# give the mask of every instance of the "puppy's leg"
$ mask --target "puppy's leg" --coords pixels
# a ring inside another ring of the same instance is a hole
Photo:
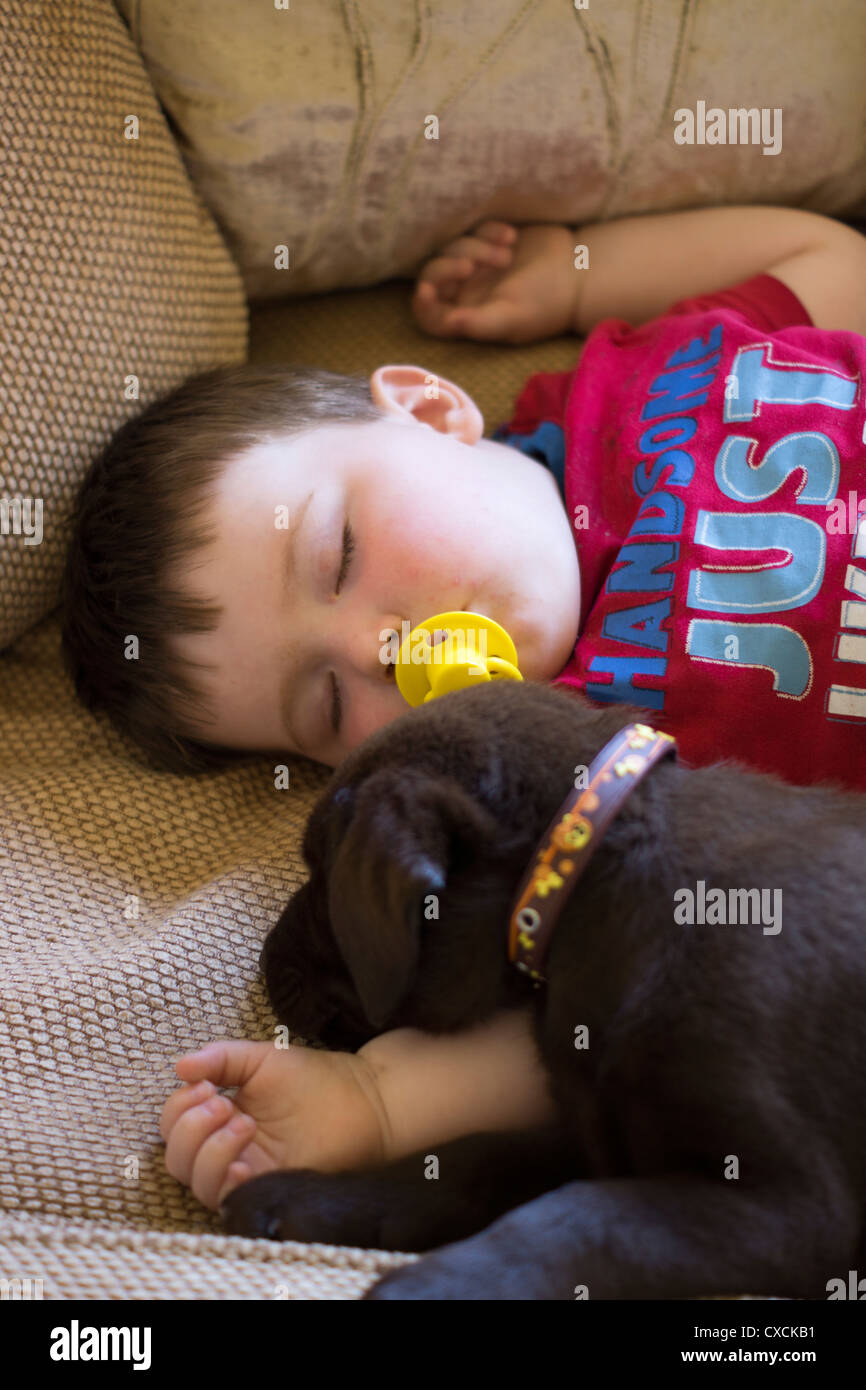
[[[855,1224],[829,1201],[822,1203],[805,1187],[786,1193],[779,1185],[751,1191],[685,1174],[661,1178],[571,1182],[511,1212],[475,1237],[443,1248],[416,1263],[389,1273],[368,1292],[367,1299],[467,1300],[490,1299],[669,1299],[742,1293],[824,1298],[826,1279],[848,1266]]]
[[[579,1169],[559,1130],[542,1128],[536,1130],[471,1134],[377,1168],[359,1172],[321,1173],[309,1170],[280,1171],[255,1177],[229,1194],[221,1210],[230,1234],[418,1252],[474,1234],[510,1208],[571,1179]]]

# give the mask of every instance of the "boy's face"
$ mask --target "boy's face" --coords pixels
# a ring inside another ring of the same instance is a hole
[[[194,674],[215,709],[215,721],[189,731],[211,744],[267,752],[297,752],[334,767],[370,733],[410,709],[397,688],[392,666],[379,659],[390,632],[448,610],[475,610],[499,622],[513,637],[524,678],[545,681],[556,677],[574,651],[580,612],[580,583],[575,541],[554,480],[547,470],[513,448],[482,439],[483,419],[471,399],[453,383],[437,378],[438,400],[424,395],[431,375],[416,366],[386,366],[371,377],[373,400],[385,413],[380,421],[320,426],[297,436],[257,444],[225,466],[206,519],[215,523],[217,537],[171,577],[189,591],[223,606],[218,628],[171,639],[183,656],[209,665]],[[274,525],[280,507],[288,510],[289,530]],[[351,553],[344,556],[344,529],[349,526]]]

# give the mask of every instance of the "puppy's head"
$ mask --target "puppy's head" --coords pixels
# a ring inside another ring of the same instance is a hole
[[[575,768],[588,765],[607,739],[640,713],[624,705],[602,711],[563,691],[539,684],[498,681],[448,695],[411,711],[375,733],[340,765],[314,808],[305,831],[303,850],[311,878],[291,900],[265,943],[261,958],[269,995],[278,1018],[300,1034],[335,1047],[355,1048],[388,1027],[413,1026],[434,1032],[466,1027],[528,997],[532,987],[507,959],[507,925],[514,894],[537,841],[575,780]]]

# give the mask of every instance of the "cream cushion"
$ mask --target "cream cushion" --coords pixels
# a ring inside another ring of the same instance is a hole
[[[648,211],[737,202],[790,204],[842,216],[866,216],[866,7],[861,0],[839,0],[816,9],[814,0],[736,0],[700,5],[623,0],[579,6],[562,0],[438,0],[435,5],[394,4],[392,0],[318,0],[313,4],[240,4],[235,0],[117,0],[176,132],[188,171],[221,225],[253,298],[269,298],[371,283],[412,273],[434,248],[484,217],[575,223]],[[677,112],[699,106],[781,112],[781,150],[765,156],[762,145],[676,143]],[[289,267],[274,268],[283,246]]]
[[[122,421],[191,373],[227,361],[243,361],[246,351],[247,309],[238,273],[208,210],[190,183],[142,62],[111,0],[66,0],[61,4],[0,0],[0,166],[2,170],[2,212],[0,216],[0,649],[55,606],[67,538],[69,505],[91,457]],[[138,120],[138,139],[126,139],[132,116]],[[138,399],[127,399],[131,377],[138,380]]]

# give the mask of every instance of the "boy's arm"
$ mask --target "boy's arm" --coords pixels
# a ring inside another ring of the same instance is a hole
[[[618,317],[637,326],[655,317],[679,300],[716,291],[763,273],[773,274],[798,296],[817,328],[844,329],[866,335],[866,239],[847,225],[811,211],[778,207],[732,206],[636,216],[585,225],[574,230],[575,243],[588,246],[588,268],[573,271],[578,278],[574,320],[574,331],[583,336],[606,317]]]
[[[545,1072],[532,1036],[529,1007],[501,1012],[484,1023],[458,1033],[434,1035],[403,1027],[370,1040],[357,1054],[369,1066],[381,1106],[385,1144],[385,1162],[471,1132],[525,1128],[550,1122],[556,1115]]]

